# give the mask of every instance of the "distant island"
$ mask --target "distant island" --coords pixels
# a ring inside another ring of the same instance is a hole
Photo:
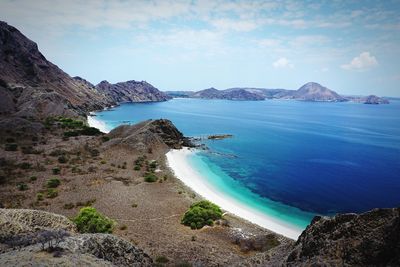
[[[368,104],[388,104],[389,102],[387,99],[381,98],[374,95],[357,97],[345,96],[340,95],[334,91],[315,82],[309,82],[300,87],[298,90],[278,89],[253,88],[249,87],[243,88],[232,88],[221,90],[210,88],[198,91],[167,91],[166,94],[173,98],[182,97],[189,98],[212,99],[240,100],[253,101],[257,101],[269,99],[289,99],[307,101],[334,102],[340,102],[351,101]]]

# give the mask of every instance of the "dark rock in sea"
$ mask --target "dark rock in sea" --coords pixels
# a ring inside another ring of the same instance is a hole
[[[171,121],[164,119],[157,120],[149,120],[133,125],[122,125],[112,130],[108,135],[111,139],[108,145],[124,145],[140,151],[143,151],[149,148],[169,147],[178,149],[184,146],[192,147],[193,145],[190,140],[186,137],[173,125]]]
[[[118,103],[129,102],[144,102],[165,101],[171,99],[171,97],[160,91],[156,88],[150,84],[144,81],[138,81],[130,80],[132,81],[121,82],[114,84],[112,84],[107,81],[103,81],[96,85],[96,89],[101,93],[109,97]]]
[[[375,95],[370,95],[366,97],[364,101],[364,104],[389,104],[389,101],[385,99],[379,97]]]
[[[331,218],[316,216],[308,227],[306,228],[298,239],[294,248],[289,255],[287,259],[287,264],[291,266],[381,266],[400,266],[400,208],[394,208],[390,209],[377,209],[361,214],[343,214],[337,215]]]

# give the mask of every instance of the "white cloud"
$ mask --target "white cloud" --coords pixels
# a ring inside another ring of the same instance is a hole
[[[291,63],[287,58],[283,57],[281,57],[272,64],[274,68],[294,68],[294,64]]]
[[[341,65],[341,69],[342,68],[346,70],[354,70],[363,71],[378,65],[378,62],[375,57],[370,54],[370,52],[362,52],[359,56],[355,57],[354,57],[350,63]]]
[[[251,21],[238,20],[224,19],[221,19],[217,20],[211,21],[211,24],[218,29],[223,30],[244,31],[242,32],[251,31],[257,28],[257,24],[255,22]]]

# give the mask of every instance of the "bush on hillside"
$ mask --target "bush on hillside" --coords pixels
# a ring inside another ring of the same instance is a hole
[[[208,201],[204,200],[195,203],[191,205],[189,209],[184,215],[182,219],[181,223],[187,226],[189,226],[193,229],[200,229],[206,225],[212,225],[215,220],[221,219],[222,215],[221,209],[216,205]]]
[[[144,177],[144,181],[146,182],[153,183],[151,182],[156,182],[158,178],[155,174],[151,173],[147,173],[149,172],[145,173]]]
[[[114,225],[114,221],[98,212],[95,208],[91,207],[85,207],[80,210],[78,215],[72,220],[77,226],[79,232],[84,233],[112,233]]]
[[[48,180],[47,179],[46,187],[49,188],[54,188],[58,187],[61,183],[59,179],[57,178],[53,178]]]

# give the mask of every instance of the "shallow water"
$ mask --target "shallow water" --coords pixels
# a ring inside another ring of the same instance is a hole
[[[181,99],[175,99],[167,102],[155,103],[134,103],[124,104],[111,110],[98,113],[96,118],[104,122],[108,128],[112,128],[126,122],[135,123],[146,119],[169,118],[186,136],[199,136],[213,134],[234,134],[233,138],[206,142],[212,151],[195,154],[190,160],[195,168],[202,169],[205,177],[223,192],[234,195],[243,202],[262,211],[302,227],[309,222],[313,214],[333,214],[339,212],[361,212],[377,207],[392,207],[400,205],[400,102],[394,100],[388,105],[367,105],[355,103],[328,103],[272,100],[262,101],[240,101]]]

